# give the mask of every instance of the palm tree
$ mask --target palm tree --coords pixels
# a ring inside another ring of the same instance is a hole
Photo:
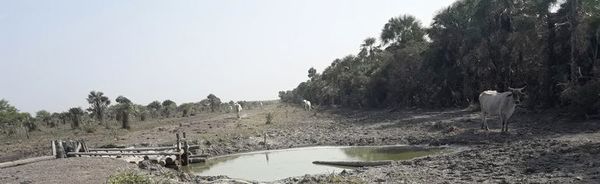
[[[365,39],[363,44],[361,44],[361,49],[358,55],[359,57],[366,58],[374,53],[375,49],[375,48],[374,44],[376,43],[376,39],[372,37],[369,37]]]
[[[408,15],[401,16],[392,18],[385,24],[380,37],[382,41],[383,45],[396,46],[401,46],[411,41],[419,42],[424,41],[425,31],[422,26],[420,22],[414,16]]]
[[[108,97],[104,96],[103,92],[97,91],[99,92],[93,91],[92,90],[88,96],[87,100],[90,105],[90,108],[86,109],[91,112],[92,112],[93,116],[102,123],[103,123],[104,119],[104,115],[107,108],[110,104],[110,100]]]
[[[123,96],[119,96],[114,100],[118,103],[119,103],[118,111],[122,124],[122,128],[125,129],[130,129],[129,119],[129,115],[133,110],[132,102],[127,98]]]

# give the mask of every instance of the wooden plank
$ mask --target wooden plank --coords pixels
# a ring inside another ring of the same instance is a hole
[[[164,152],[146,153],[108,153],[94,152],[96,153],[82,152],[77,153],[75,152],[68,152],[67,155],[71,155],[73,156],[77,155],[82,156],[115,156],[134,155],[168,155],[166,156],[173,155],[179,155],[182,153],[174,152]]]
[[[133,152],[138,151],[158,151],[171,150],[175,150],[178,148],[176,147],[144,147],[142,148],[90,148],[87,150],[91,152],[106,151],[129,151]],[[197,149],[201,147],[198,145],[194,145],[189,147],[191,148],[189,149]]]
[[[87,150],[91,152],[104,151],[155,151],[170,150],[174,150],[177,148],[175,147],[150,147],[146,148],[90,148]]]
[[[359,167],[376,166],[387,165],[391,164],[391,161],[314,161],[311,163],[315,164],[332,165],[340,166]]]
[[[0,163],[0,168],[14,167],[15,166],[22,165],[30,163],[42,161],[47,160],[55,159],[55,156],[43,156],[41,157],[37,157],[25,159],[13,161],[8,162]]]

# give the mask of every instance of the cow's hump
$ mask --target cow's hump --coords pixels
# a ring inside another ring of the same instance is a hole
[[[490,95],[496,95],[499,93],[497,91],[493,90],[487,90],[483,92],[483,94]]]

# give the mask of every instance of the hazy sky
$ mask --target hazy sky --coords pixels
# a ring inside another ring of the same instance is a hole
[[[454,0],[324,0],[277,0],[151,1],[145,0],[133,1],[111,0],[94,1],[36,0],[0,0],[0,96],[22,111],[31,112],[44,109],[54,112],[76,106],[87,107],[86,97],[90,90],[101,90],[113,100],[119,95],[124,95],[136,103],[147,104],[154,100],[171,99],[178,103],[199,101],[212,92],[223,100],[262,100],[277,99],[277,91],[292,89],[300,82],[307,80],[307,68],[314,67],[320,72],[335,59],[350,54],[356,54],[362,41],[368,37],[377,37],[386,22],[392,17],[410,13],[420,19],[424,25],[429,25],[435,12],[451,4]]]

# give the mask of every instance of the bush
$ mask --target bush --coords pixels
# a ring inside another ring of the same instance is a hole
[[[568,106],[567,110],[572,114],[578,117],[585,117],[599,113],[598,109],[600,108],[600,81],[593,81],[581,86],[565,91],[561,96],[563,100]]]
[[[266,124],[271,124],[273,119],[273,114],[270,112],[266,114]]]
[[[82,125],[82,130],[86,132],[87,133],[94,133],[96,130],[96,128],[94,124],[90,123],[87,123]]]
[[[150,178],[147,176],[129,171],[127,172],[123,172],[116,175],[110,176],[107,183],[112,184],[147,184],[152,183]]]

